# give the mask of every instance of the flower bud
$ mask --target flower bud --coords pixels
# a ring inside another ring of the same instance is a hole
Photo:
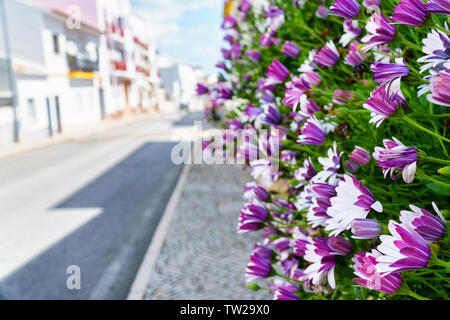
[[[448,177],[450,177],[450,166],[445,166],[447,167],[443,167],[439,169],[438,170],[437,172],[441,175]]]
[[[328,238],[328,247],[333,250],[336,254],[342,255],[346,255],[351,252],[352,248],[352,245],[346,240],[340,237],[333,236]]]

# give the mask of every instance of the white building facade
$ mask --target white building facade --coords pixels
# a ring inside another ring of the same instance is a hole
[[[61,13],[20,1],[4,0],[9,36],[9,41],[14,83],[17,90],[17,118],[19,137],[19,141],[40,139],[68,130],[76,126],[83,125],[101,119],[102,109],[99,93],[98,66],[98,50],[101,32],[96,28],[82,24],[78,29],[70,29],[67,24],[67,17]],[[2,106],[0,110],[0,143],[6,143],[10,141],[11,123],[13,123],[11,106]]]
[[[165,88],[167,98],[173,101],[177,107],[181,104],[186,104],[191,111],[199,111],[204,109],[203,99],[197,96],[196,91],[197,83],[202,81],[204,77],[204,73],[200,68],[181,63],[178,63],[166,57],[160,57],[158,61],[160,61],[159,68],[161,85]]]
[[[158,95],[159,79],[157,70],[156,47],[151,24],[132,12],[129,0],[4,0],[6,22],[2,23],[7,27],[7,36],[0,24],[0,146],[14,141],[14,120],[16,118],[18,141],[29,141],[41,139],[89,125],[107,117],[119,117],[129,113],[145,112],[158,109]],[[11,64],[7,63],[7,52],[5,44],[9,44],[10,50]],[[13,108],[14,91],[17,97],[16,108]],[[12,66],[12,73],[8,73],[8,64]],[[86,22],[80,17],[89,17]],[[80,6],[71,6],[73,2]]]

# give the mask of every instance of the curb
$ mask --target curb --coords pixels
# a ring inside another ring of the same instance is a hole
[[[172,219],[176,211],[180,197],[186,183],[191,166],[190,164],[184,164],[184,166],[173,192],[167,204],[163,214],[149,246],[147,250],[131,287],[126,300],[143,300],[149,280],[169,230]]]

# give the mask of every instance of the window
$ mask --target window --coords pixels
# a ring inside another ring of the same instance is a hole
[[[27,98],[27,106],[28,120],[30,124],[33,124],[37,122],[37,116],[35,104],[35,100],[33,98],[29,98],[28,100]]]
[[[55,54],[59,54],[60,53],[59,42],[59,38],[58,34],[54,33],[52,36],[53,42],[53,49]]]

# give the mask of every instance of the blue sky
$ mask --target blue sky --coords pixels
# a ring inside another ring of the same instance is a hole
[[[131,0],[133,9],[149,19],[154,25],[157,38],[157,46],[160,54],[170,57],[174,60],[192,65],[199,66],[207,73],[214,73],[214,66],[221,57],[220,50],[222,43],[223,34],[220,28],[222,20],[223,4],[223,0]]]

